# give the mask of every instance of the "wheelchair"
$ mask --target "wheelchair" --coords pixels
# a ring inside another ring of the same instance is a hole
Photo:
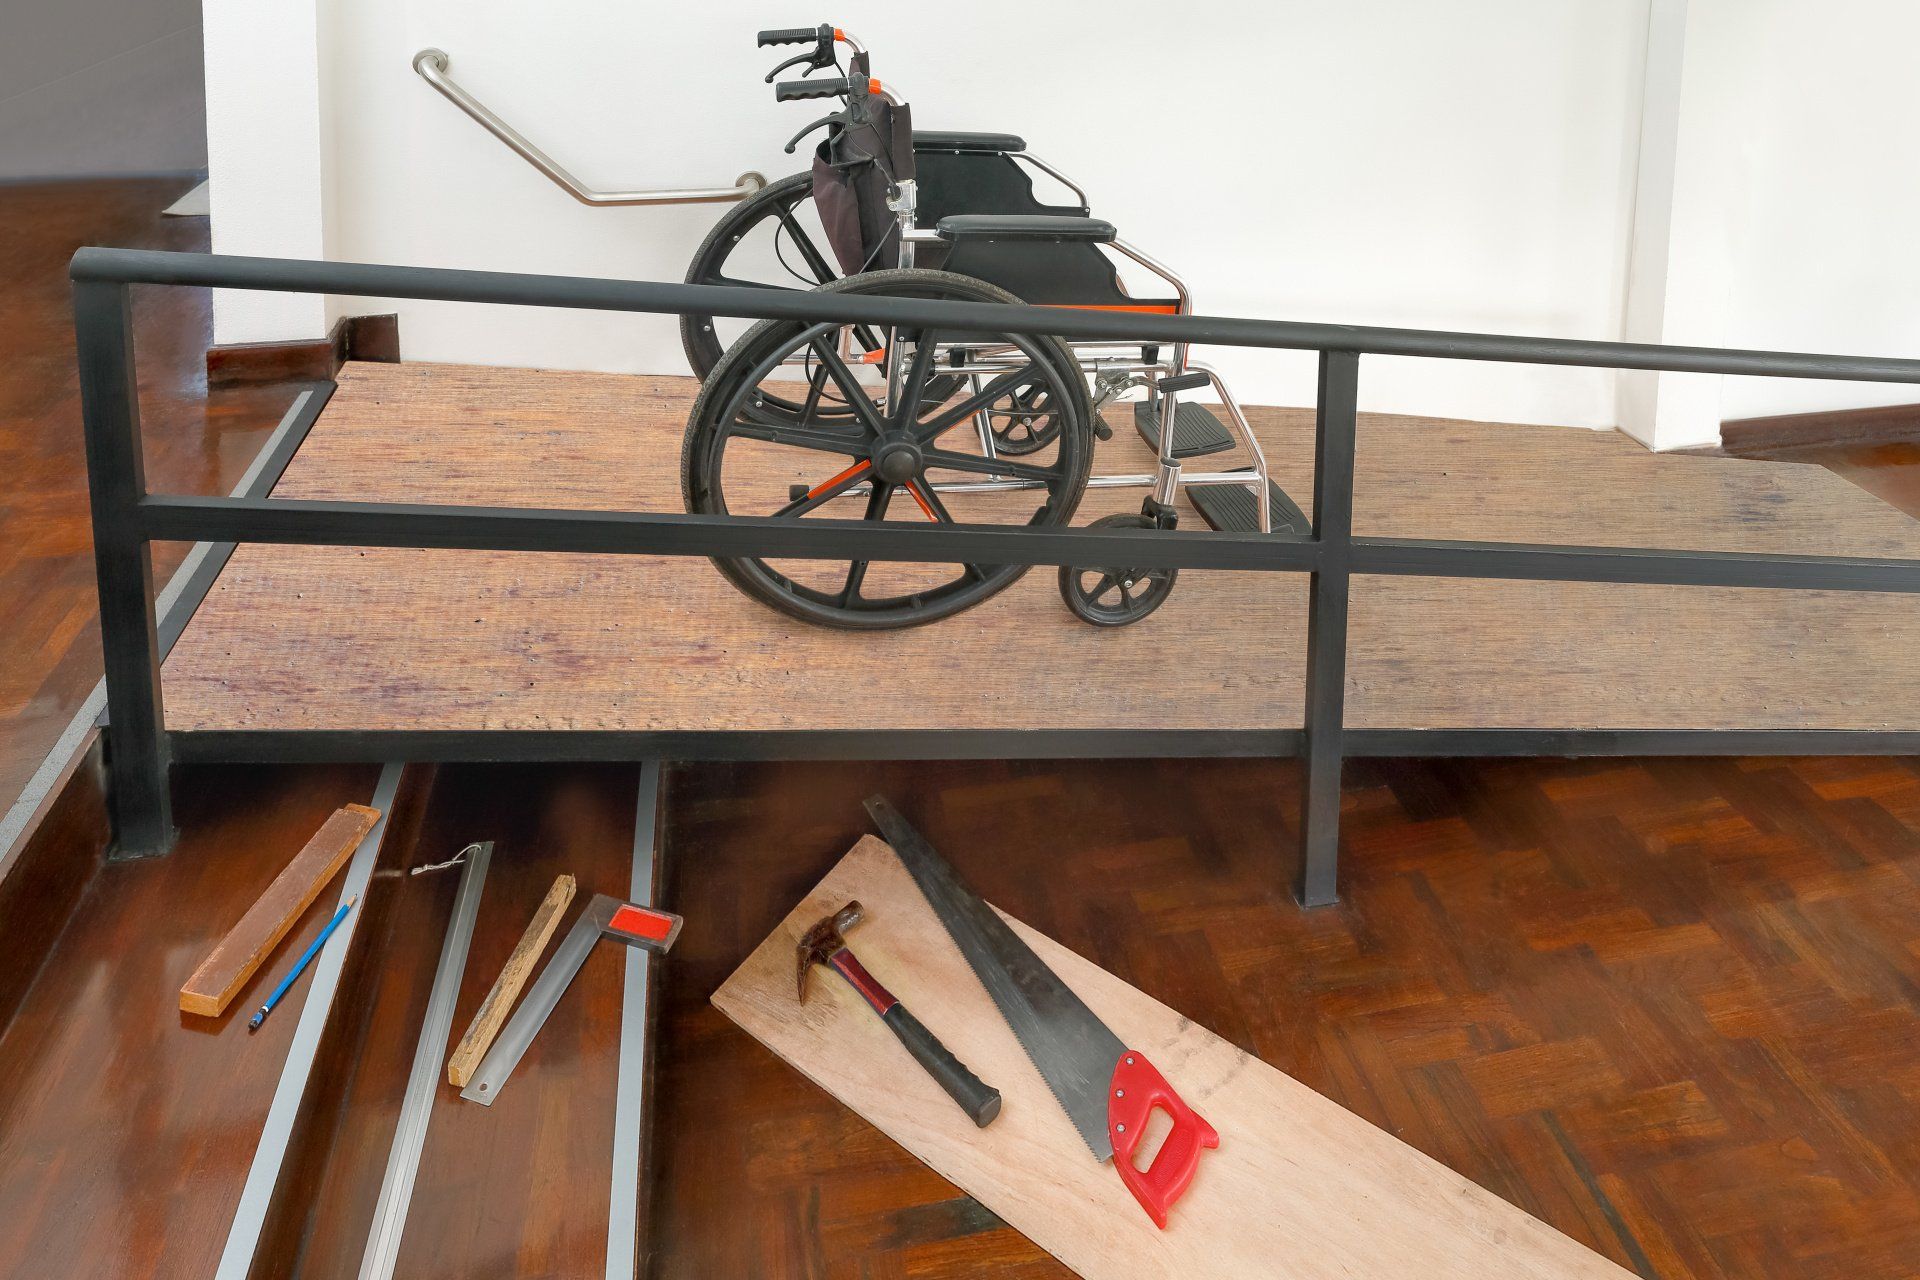
[[[770,319],[727,337],[710,316],[683,317],[685,353],[703,381],[682,442],[682,491],[690,513],[1066,526],[1089,488],[1144,488],[1140,510],[1098,518],[1091,527],[1174,529],[1181,492],[1214,529],[1308,533],[1302,513],[1269,478],[1264,455],[1239,406],[1215,370],[1191,359],[1186,345],[1074,341],[1025,334],[923,330]],[[759,45],[810,44],[767,76],[804,64],[802,78],[776,84],[777,101],[837,98],[840,108],[798,132],[785,149],[824,129],[809,170],[772,184],[728,212],[696,253],[687,282],[810,288],[832,293],[1190,314],[1191,296],[1180,279],[1092,214],[1078,185],[1028,153],[1016,135],[914,131],[909,104],[871,75],[870,53],[843,29],[827,26],[760,32]],[[744,593],[795,619],[845,630],[885,630],[932,623],[983,602],[1016,582],[1026,566],[885,564],[716,558],[716,567]],[[1061,599],[1078,619],[1112,628],[1144,620],[1169,598],[1177,570],[1064,566],[1058,571]],[[1093,474],[1095,443],[1112,437],[1103,413],[1123,394],[1139,390],[1133,425],[1157,456],[1150,474]],[[785,281],[752,279],[740,248],[757,228],[769,232]],[[1130,261],[1166,285],[1164,297],[1130,296],[1111,255]],[[1051,175],[1079,198],[1077,205],[1043,204],[1035,194],[1029,168]],[[1188,462],[1230,450],[1236,462],[1200,471]],[[1181,393],[1212,389],[1225,418]],[[823,229],[827,252],[806,231],[808,221]]]

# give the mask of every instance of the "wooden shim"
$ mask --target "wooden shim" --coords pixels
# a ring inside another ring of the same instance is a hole
[[[181,989],[180,1008],[187,1013],[218,1017],[347,860],[381,815],[377,809],[350,803],[333,813],[232,929],[225,935]]]
[[[504,1023],[533,966],[550,939],[576,890],[575,877],[562,873],[555,880],[502,969],[449,1060],[446,1077],[455,1088],[464,1088]]]
[[[1192,1187],[1172,1211],[1169,1230],[1157,1231],[1110,1167],[1096,1163],[906,871],[883,842],[867,836],[847,855],[712,997],[715,1005],[792,1065],[1082,1276],[1102,1280],[1143,1276],[1338,1278],[1409,1277],[1437,1280],[1630,1280],[1630,1273],[1025,926],[1012,926],[1129,1046],[1144,1052],[1221,1136],[1220,1147],[1202,1157]],[[823,982],[802,1008],[793,997],[795,943],[808,926],[852,898],[868,908],[857,942],[862,959],[958,1056],[1004,1095],[1002,1115],[987,1129],[975,1129],[846,984]]]

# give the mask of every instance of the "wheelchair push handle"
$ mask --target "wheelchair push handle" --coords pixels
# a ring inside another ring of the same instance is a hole
[[[849,92],[849,81],[844,77],[834,77],[817,80],[782,81],[775,86],[775,99],[781,102],[843,96]]]
[[[761,47],[784,44],[817,43],[830,45],[835,37],[835,28],[830,24],[823,24],[816,28],[767,29],[759,31],[756,46]]]

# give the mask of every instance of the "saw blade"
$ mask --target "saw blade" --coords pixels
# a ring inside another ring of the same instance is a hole
[[[1032,1062],[1096,1158],[1105,1162],[1114,1154],[1107,1124],[1107,1093],[1116,1065],[1127,1047],[985,902],[960,882],[952,868],[883,797],[867,799],[866,808],[947,929]]]

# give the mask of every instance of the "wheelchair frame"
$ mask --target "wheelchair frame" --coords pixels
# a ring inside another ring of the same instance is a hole
[[[1068,340],[1084,375],[1094,380],[1092,405],[1096,420],[1106,405],[1130,388],[1144,388],[1161,429],[1154,473],[1093,474],[1087,488],[1141,488],[1149,490],[1149,502],[1170,509],[1183,486],[1240,485],[1252,490],[1260,533],[1273,533],[1270,479],[1265,455],[1241,407],[1216,369],[1190,358],[1188,343],[1172,344],[1170,357],[1146,356],[1152,348],[1098,341]],[[1162,380],[1180,378],[1189,373],[1203,374],[1229,416],[1228,431],[1251,459],[1250,465],[1228,470],[1187,472],[1182,458],[1175,456],[1178,389],[1161,387]],[[899,240],[899,267],[913,268],[918,245],[947,243],[938,230],[917,225],[918,182],[902,178],[889,202]],[[1175,271],[1117,236],[1106,243],[1115,251],[1174,288],[1178,315],[1193,315],[1191,290]],[[994,358],[1010,349],[966,347],[974,363],[942,366],[949,372],[968,375],[977,393],[984,377],[1013,367]],[[977,493],[1040,488],[1039,481],[1005,478],[980,481],[934,481],[929,486],[940,493]],[[1089,208],[1085,189],[1057,168],[1023,150],[1003,153],[1016,162],[1023,160],[1062,183]],[[976,413],[976,431],[986,458],[998,456],[987,409]],[[896,397],[902,361],[892,361],[883,408]],[[833,28],[833,37],[857,55],[867,52],[866,47],[843,29]],[[876,92],[892,105],[904,105],[904,99],[875,81]],[[842,328],[842,342],[851,353],[850,329]],[[809,57],[801,54],[770,74]],[[864,485],[842,496],[863,496]]]

